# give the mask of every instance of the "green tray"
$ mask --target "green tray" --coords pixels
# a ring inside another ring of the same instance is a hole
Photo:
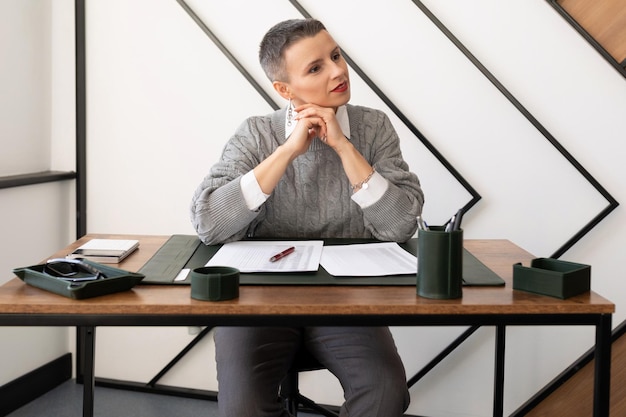
[[[586,292],[590,290],[590,283],[591,267],[587,265],[570,262],[549,258],[538,258],[531,260],[531,267],[525,267],[520,264],[513,265],[513,288],[517,290],[521,290],[564,299]]]
[[[106,275],[106,278],[91,281],[75,282],[70,282],[47,274],[43,272],[45,264],[36,265],[22,268],[17,268],[12,271],[27,284],[73,299],[84,299],[128,290],[140,282],[145,276],[141,274],[127,271],[87,260],[82,261],[94,267]]]

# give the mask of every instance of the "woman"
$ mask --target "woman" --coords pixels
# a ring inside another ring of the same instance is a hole
[[[374,238],[387,241],[406,241],[415,233],[423,202],[419,181],[402,158],[397,135],[387,117],[380,111],[347,104],[350,98],[350,84],[347,64],[337,44],[319,21],[305,19],[281,22],[269,30],[261,42],[259,56],[261,64],[276,91],[288,102],[287,107],[266,116],[249,118],[238,129],[225,147],[221,158],[197,189],[192,201],[191,214],[193,224],[204,243],[211,244],[256,237],[287,238]],[[277,399],[277,390],[302,340],[313,355],[341,381],[346,401],[341,410],[341,416],[400,416],[406,408],[409,400],[404,369],[388,328],[318,328],[218,328],[215,335],[219,390],[218,402],[221,416],[233,417],[286,415]]]

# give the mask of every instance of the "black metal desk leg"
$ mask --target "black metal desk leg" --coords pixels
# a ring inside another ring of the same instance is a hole
[[[494,390],[493,417],[502,417],[503,415],[504,381],[505,350],[506,327],[505,325],[496,325],[495,367]]]
[[[93,417],[94,406],[95,364],[95,332],[96,328],[92,326],[86,326],[81,328],[84,343],[83,346],[84,349],[82,353],[83,355],[83,417]]]
[[[610,384],[611,362],[611,338],[612,316],[609,314],[602,314],[596,327],[596,344],[594,356],[595,362],[594,394],[593,417],[608,417],[610,408]]]

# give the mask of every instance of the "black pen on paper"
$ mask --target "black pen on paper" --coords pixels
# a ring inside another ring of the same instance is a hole
[[[269,259],[270,262],[274,262],[281,259],[294,252],[296,247],[292,246],[277,254],[273,256]]]

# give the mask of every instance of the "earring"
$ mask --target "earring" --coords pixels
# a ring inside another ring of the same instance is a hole
[[[287,126],[291,127],[293,119],[293,110],[291,97],[289,100],[287,114]]]

